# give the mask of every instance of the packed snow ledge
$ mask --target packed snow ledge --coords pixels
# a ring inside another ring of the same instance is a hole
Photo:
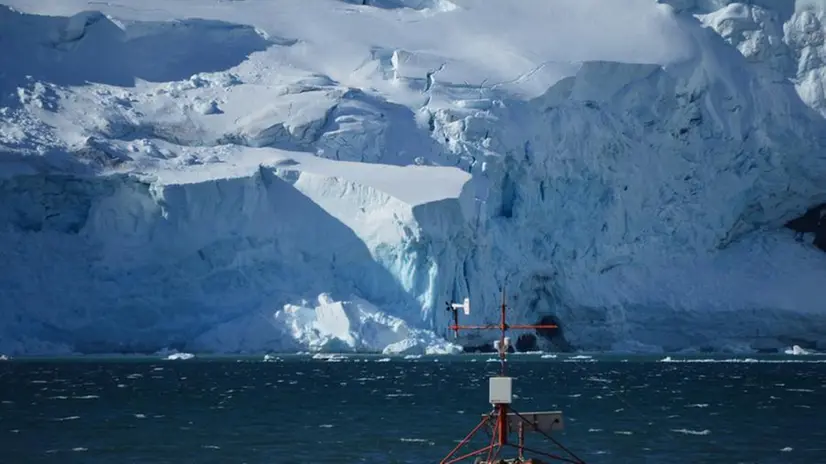
[[[152,0],[112,2],[0,0],[0,313],[0,352],[11,354],[204,352],[355,351],[416,354],[449,353],[491,341],[488,333],[447,340],[445,301],[473,300],[469,324],[494,321],[502,285],[507,284],[513,321],[557,321],[562,330],[522,341],[530,349],[653,351],[826,349],[826,310],[820,297],[826,277],[826,255],[811,244],[826,222],[815,217],[810,234],[797,235],[783,225],[826,200],[826,93],[824,89],[824,5],[808,1],[717,1],[585,0],[482,2],[467,0],[263,0]]]

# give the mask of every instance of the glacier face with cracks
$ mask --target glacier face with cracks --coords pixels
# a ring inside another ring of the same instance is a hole
[[[388,315],[382,315],[368,303],[332,301],[336,294],[351,299],[353,294],[370,295],[374,306],[409,308],[422,306],[412,295],[427,294],[429,281],[421,282],[433,265],[424,251],[437,234],[424,238],[416,226],[418,219],[433,224],[448,238],[453,214],[462,215],[458,200],[415,205],[422,193],[396,193],[410,204],[357,181],[361,177],[397,176],[401,167],[373,165],[372,172],[353,174],[354,181],[336,177],[346,173],[339,162],[309,159],[300,164],[301,152],[276,158],[265,152],[259,160],[248,154],[245,175],[226,179],[227,169],[221,169],[221,177],[204,180],[215,166],[189,167],[187,175],[197,177],[194,182],[176,173],[174,182],[166,183],[162,175],[143,180],[120,175],[82,179],[54,176],[18,176],[3,181],[4,199],[16,207],[6,215],[3,285],[4,306],[25,302],[32,310],[4,313],[4,325],[24,337],[18,343],[47,342],[82,352],[157,350],[159,344],[193,351],[299,350],[286,321],[313,318],[297,312],[296,307],[308,310],[305,295],[321,295],[316,311],[322,333],[308,346],[341,350],[343,346],[374,351],[415,338],[421,350],[447,344]],[[349,341],[329,336],[364,318],[371,319]],[[445,168],[405,169],[404,176],[438,177]],[[354,322],[341,306],[359,305]],[[365,331],[382,332],[374,338],[390,342],[382,346],[365,335]],[[334,309],[342,324],[323,320]]]
[[[515,321],[558,321],[562,332],[540,340],[540,347],[643,351],[779,349],[792,344],[823,348],[826,341],[826,313],[818,295],[826,274],[826,256],[782,225],[826,199],[826,125],[822,70],[824,5],[811,1],[632,1],[613,7],[591,0],[561,2],[549,12],[526,0],[503,6],[457,1],[322,2],[327,8],[286,1],[276,16],[264,1],[219,6],[200,0],[185,7],[145,2],[84,13],[85,2],[8,1],[0,6],[1,46],[14,53],[0,53],[0,218],[0,353],[152,352],[167,348],[202,352],[325,351],[451,352],[444,301],[471,297],[473,311],[467,322],[493,322],[504,284]],[[460,343],[483,344],[491,334],[468,334]]]

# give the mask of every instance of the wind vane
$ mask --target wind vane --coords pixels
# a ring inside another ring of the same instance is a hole
[[[505,292],[503,290],[501,308],[501,318],[499,324],[477,325],[459,325],[459,309],[466,315],[470,315],[470,302],[467,297],[462,304],[448,303],[446,310],[453,312],[453,324],[449,326],[457,338],[460,330],[500,330],[500,339],[493,344],[499,354],[500,364],[500,375],[489,377],[489,401],[493,406],[493,410],[483,416],[481,421],[446,457],[441,460],[439,464],[450,464],[486,454],[486,459],[476,462],[480,464],[509,463],[539,464],[544,462],[534,458],[525,459],[525,452],[555,461],[579,464],[585,464],[585,462],[551,436],[551,432],[563,430],[562,411],[552,411],[521,413],[512,408],[512,378],[506,375],[506,358],[510,343],[510,338],[506,336],[507,330],[523,330],[554,329],[558,327],[552,324],[530,325],[509,325],[506,320]],[[535,450],[525,446],[525,430],[538,433],[551,441],[566,454],[566,456]],[[467,445],[478,432],[485,429],[491,437],[490,442],[487,446],[471,451],[456,457],[460,449]],[[499,456],[505,448],[516,449],[517,457],[508,459]],[[515,430],[517,434],[517,444],[510,443],[510,436]]]

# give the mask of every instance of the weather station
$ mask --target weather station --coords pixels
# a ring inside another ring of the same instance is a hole
[[[489,413],[483,415],[479,424],[467,434],[451,452],[441,460],[439,464],[450,464],[474,458],[474,462],[478,464],[539,464],[547,462],[564,462],[580,464],[586,463],[551,435],[563,429],[563,413],[558,411],[520,412],[513,407],[513,378],[507,375],[506,366],[506,359],[511,340],[507,335],[508,330],[523,330],[556,329],[556,325],[551,324],[531,325],[509,325],[506,320],[507,309],[504,291],[502,292],[501,317],[499,324],[477,325],[459,325],[459,311],[466,316],[471,314],[470,300],[466,297],[462,303],[447,303],[446,311],[452,312],[453,322],[449,327],[457,338],[460,330],[500,330],[500,338],[494,342],[494,349],[499,353],[500,367],[499,375],[489,377],[489,401],[493,408]],[[529,448],[525,443],[526,432],[540,435],[548,440],[559,450],[555,453]],[[480,448],[472,449],[471,443],[475,436],[484,429],[490,437],[488,444]],[[512,434],[516,434],[516,443],[511,440]],[[509,453],[515,453],[516,457],[507,457]]]

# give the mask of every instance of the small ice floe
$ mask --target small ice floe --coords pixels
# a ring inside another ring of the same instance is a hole
[[[317,360],[324,360],[328,362],[340,362],[349,358],[340,354],[330,353],[317,353],[312,356],[312,359]]]
[[[805,355],[812,354],[807,350],[806,350],[798,345],[794,345],[790,348],[785,350],[784,353],[788,355]]]

